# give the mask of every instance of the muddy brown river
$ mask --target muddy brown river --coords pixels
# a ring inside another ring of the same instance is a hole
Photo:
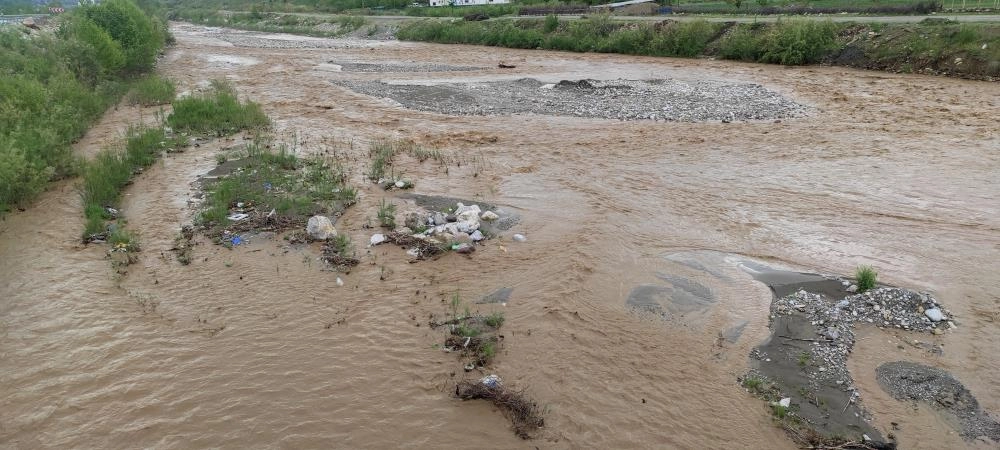
[[[0,221],[0,448],[796,448],[771,421],[766,405],[742,390],[735,379],[748,368],[748,351],[766,338],[771,291],[737,268],[741,259],[818,273],[851,274],[858,264],[874,264],[882,282],[932,292],[954,315],[957,328],[937,337],[863,327],[849,363],[864,406],[882,431],[897,423],[900,448],[990,448],[988,443],[964,441],[950,424],[928,408],[894,400],[877,385],[874,368],[884,361],[908,360],[945,369],[966,385],[987,412],[1000,413],[1000,84],[821,67],[794,68],[708,61],[249,34],[174,24],[177,45],[166,53],[158,69],[186,92],[225,77],[274,118],[276,131],[304,152],[336,152],[349,166],[361,200],[337,221],[337,229],[352,236],[363,263],[348,275],[324,271],[317,246],[294,247],[260,238],[230,251],[201,238],[191,265],[182,267],[169,251],[180,226],[192,221],[193,182],[215,166],[217,150],[243,141],[243,134],[167,156],[128,187],[122,210],[144,245],[139,262],[116,277],[100,245],[81,246],[82,208],[72,180],[54,185],[34,206]],[[805,116],[778,121],[677,123],[541,115],[461,116],[405,109],[395,102],[356,93],[333,82],[352,80],[409,83],[510,80],[528,77],[553,83],[563,80],[667,79],[755,83],[811,109]],[[369,140],[385,137],[409,139],[466,163],[447,167],[402,158],[397,168],[416,181],[416,192],[488,201],[517,211],[526,241],[492,240],[469,258],[455,254],[415,264],[397,247],[364,248],[372,231],[361,228],[389,194],[363,180]],[[505,312],[505,344],[492,369],[546,407],[546,426],[535,441],[514,436],[506,419],[487,403],[453,399],[454,381],[484,373],[465,374],[454,355],[441,351],[442,333],[426,326],[430,315],[444,316],[455,292],[476,310]],[[634,313],[625,301],[637,286],[675,286],[701,296],[679,304],[665,317]],[[117,137],[128,123],[155,120],[155,111],[122,107],[108,114],[76,147],[81,156],[91,155]],[[476,71],[350,71],[329,61],[483,67]],[[514,288],[506,305],[472,303],[500,287]],[[940,356],[901,344],[916,339],[944,345]],[[516,69],[496,69],[501,60]]]

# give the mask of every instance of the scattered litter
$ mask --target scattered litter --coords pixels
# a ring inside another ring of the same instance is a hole
[[[498,375],[492,374],[481,379],[480,382],[484,385],[491,388],[496,388],[502,386],[502,380]]]
[[[464,370],[467,372],[471,371],[475,369],[475,364],[473,363],[469,363],[464,366]]]
[[[110,207],[105,207],[105,213],[112,219],[117,219],[120,213],[120,211],[114,208]]]
[[[231,238],[230,242],[233,246],[237,246],[244,242],[243,241],[242,238],[238,235],[236,235]]]
[[[250,217],[249,216],[249,215],[245,213],[236,213],[231,215],[227,216],[227,219],[235,222],[244,220]]]
[[[785,397],[787,398],[783,398],[777,403],[781,406],[786,408],[790,406],[791,398],[789,398]]]
[[[337,286],[343,286],[344,284],[343,280],[339,277],[338,278],[337,276],[336,281]]]
[[[384,234],[378,233],[379,234],[374,234],[370,239],[370,245],[373,246],[383,243],[387,241],[387,239]]]

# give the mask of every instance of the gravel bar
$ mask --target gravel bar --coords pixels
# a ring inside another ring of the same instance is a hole
[[[535,114],[624,120],[646,120],[687,122],[772,120],[804,116],[809,109],[757,84],[710,81],[654,80],[621,80],[607,81],[587,80],[547,83],[526,77],[519,80],[507,81],[422,85],[390,84],[378,81],[339,80],[332,83],[366,95],[390,99],[407,108],[456,115],[505,115],[531,113]]]

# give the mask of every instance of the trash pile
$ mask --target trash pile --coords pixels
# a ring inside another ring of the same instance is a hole
[[[476,251],[476,244],[494,236],[490,223],[501,221],[504,217],[492,210],[484,210],[478,205],[466,205],[459,201],[454,208],[447,212],[433,211],[412,212],[406,215],[405,226],[387,234],[377,233],[370,237],[369,245],[374,246],[388,242],[408,248],[407,253],[418,259],[424,259],[450,250],[462,254],[470,254]],[[522,242],[526,240],[522,234],[514,234],[514,241]]]

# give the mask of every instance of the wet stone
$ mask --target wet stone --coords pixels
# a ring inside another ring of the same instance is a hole
[[[478,304],[507,303],[513,291],[513,288],[505,287],[496,290],[488,294],[481,299],[475,302]]]

